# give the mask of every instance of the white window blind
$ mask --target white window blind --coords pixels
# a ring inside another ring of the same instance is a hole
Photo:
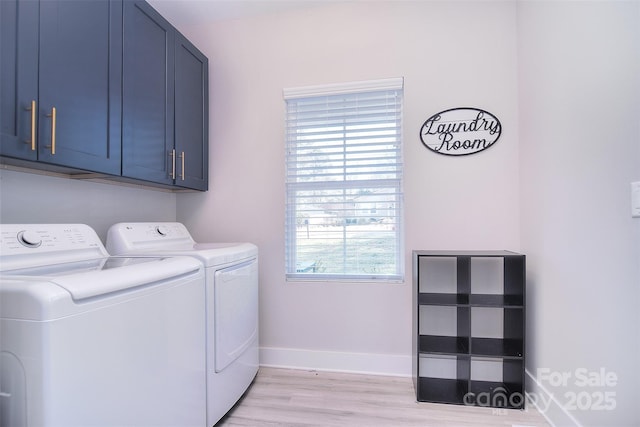
[[[403,280],[402,231],[402,83],[402,78],[337,85],[290,89],[284,91],[286,106],[286,272],[288,279],[357,280]]]

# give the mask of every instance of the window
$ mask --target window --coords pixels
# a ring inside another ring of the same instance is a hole
[[[284,90],[286,105],[286,273],[288,279],[353,280],[387,280],[398,281],[403,279],[402,216],[402,155],[401,132],[403,79],[399,78],[339,85],[289,89]]]

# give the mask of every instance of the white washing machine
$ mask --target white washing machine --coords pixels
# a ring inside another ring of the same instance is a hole
[[[110,257],[94,231],[85,224],[0,225],[0,425],[9,427],[28,426],[48,427],[93,426],[204,426],[206,420],[205,345],[203,271],[202,264],[189,257],[138,258]]]
[[[142,255],[187,255],[197,259],[205,265],[206,288],[207,406],[207,426],[213,426],[229,411],[250,385],[258,370],[259,364],[258,333],[258,248],[251,243],[196,243],[185,226],[179,223],[118,223],[109,228],[107,239],[107,249],[111,254]]]

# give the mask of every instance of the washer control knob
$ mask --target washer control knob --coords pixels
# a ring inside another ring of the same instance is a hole
[[[157,233],[161,235],[161,236],[165,236],[169,234],[169,231],[167,227],[163,226],[157,226],[156,229]]]
[[[18,241],[25,247],[34,248],[38,247],[42,244],[42,240],[40,236],[36,233],[28,230],[24,230],[19,232],[17,236]]]

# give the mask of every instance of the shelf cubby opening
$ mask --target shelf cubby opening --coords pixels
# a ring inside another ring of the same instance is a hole
[[[419,390],[417,398],[420,401],[426,401],[436,403],[443,403],[464,404],[464,400],[469,390],[469,385],[468,381],[452,379],[429,378],[421,377],[418,380],[418,386]]]
[[[475,355],[517,357],[523,357],[524,351],[523,329],[524,313],[522,309],[505,307],[506,308],[494,307],[471,307],[471,337],[470,352]]]
[[[418,379],[418,385],[419,393],[418,400],[425,400],[442,403],[456,403],[460,404],[464,403],[464,398],[469,390],[469,384],[470,366],[468,357],[462,356],[450,356],[430,355],[419,357],[419,366],[420,376]]]
[[[419,292],[431,294],[457,294],[457,278],[456,259],[451,257],[419,257]]]
[[[521,409],[524,403],[524,390],[523,361],[519,360],[496,358],[472,357],[470,363],[470,381],[469,390],[471,395],[467,401],[472,401],[479,406],[489,406],[493,407]]]
[[[418,315],[419,319],[418,328],[419,335],[427,335],[436,336],[469,338],[470,334],[470,308],[467,306],[451,306],[429,305],[421,305],[418,310]]]
[[[504,295],[504,259],[501,257],[473,257],[470,261],[470,286],[471,294]]]
[[[482,381],[475,381],[471,380],[469,386],[469,394],[465,403],[472,403],[476,406],[510,409],[524,409],[525,396],[522,387],[516,384],[500,382]]]

